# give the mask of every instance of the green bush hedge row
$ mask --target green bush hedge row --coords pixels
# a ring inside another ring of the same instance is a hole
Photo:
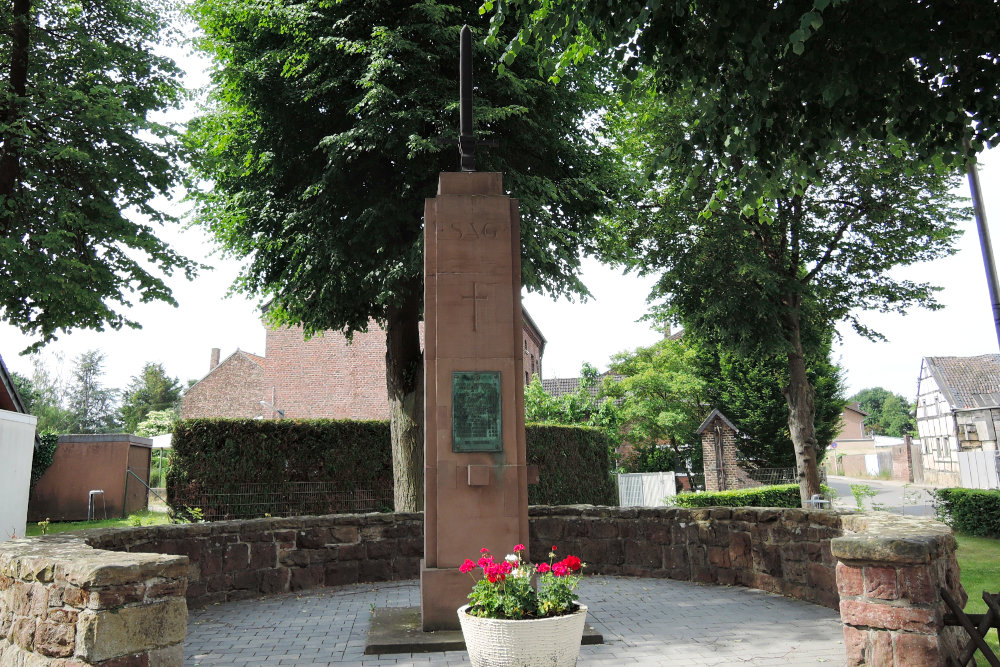
[[[611,472],[609,438],[597,429],[539,424],[526,424],[526,464],[539,466],[539,485],[528,485],[528,502],[533,505],[564,505],[573,504],[618,505],[616,484]]]
[[[971,535],[989,537],[1000,537],[1000,490],[982,490],[959,488],[945,488],[936,490],[939,517],[945,521],[956,531]]]
[[[716,506],[739,507],[743,506],[797,508],[801,507],[800,489],[798,484],[779,485],[759,487],[747,489],[713,492],[687,493],[679,494],[672,499],[674,505],[691,508]],[[822,489],[824,496],[830,497],[832,490],[823,484]]]
[[[184,514],[189,507],[201,508],[203,518],[214,519],[296,513],[314,514],[340,511],[392,510],[392,473],[390,428],[388,421],[314,420],[293,421],[197,419],[181,421],[174,429],[172,459],[167,474],[168,496],[174,511]],[[528,486],[530,504],[616,504],[615,486],[610,473],[608,438],[594,429],[539,425],[526,426],[527,462],[539,466],[540,484]],[[296,482],[322,482],[322,493],[307,495]],[[361,506],[355,498],[365,494],[368,504]]]

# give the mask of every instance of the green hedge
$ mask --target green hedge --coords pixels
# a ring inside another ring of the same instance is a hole
[[[945,488],[936,490],[939,517],[945,521],[956,531],[971,535],[989,537],[1000,537],[1000,490],[980,490],[960,488]]]
[[[528,465],[539,465],[539,485],[528,485],[528,500],[531,505],[561,505],[574,504],[617,505],[618,501],[615,481],[611,474],[611,463],[609,458],[610,442],[605,434],[595,429],[541,424],[527,424],[526,429],[526,456]]]
[[[199,419],[178,422],[173,435],[173,449],[167,475],[168,497],[173,510],[182,516],[191,515],[190,508],[199,508],[193,516],[208,519],[241,518],[251,516],[392,510],[391,432],[387,421],[318,420],[302,421]],[[607,438],[597,430],[583,428],[530,425],[526,429],[527,463],[539,465],[540,484],[528,486],[530,504],[616,504],[616,493],[610,470]],[[313,482],[312,487],[297,482]]]
[[[256,420],[196,419],[178,422],[173,432],[171,457],[167,475],[168,498],[173,510],[183,516],[189,507],[200,508],[200,518],[217,519],[270,515],[311,514],[392,509],[392,474],[389,427],[385,421],[312,420]]]
[[[746,506],[767,507],[801,508],[800,488],[798,484],[781,485],[758,487],[747,489],[716,492],[682,493],[671,499],[674,505],[690,508],[719,506],[738,507]],[[824,497],[830,497],[832,489],[823,484],[822,490]]]

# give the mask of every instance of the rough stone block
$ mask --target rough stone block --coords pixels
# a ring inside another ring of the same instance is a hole
[[[752,552],[749,532],[736,532],[734,531],[730,533],[730,562],[733,567],[744,569],[751,567],[752,563]]]
[[[930,568],[926,566],[915,566],[913,567],[901,567],[898,571],[899,593],[900,597],[916,604],[930,604],[936,599],[936,593],[933,582]]]
[[[899,633],[893,637],[896,665],[936,665],[945,664],[945,657],[942,653],[942,649],[938,636],[909,633]]]
[[[709,564],[718,568],[726,568],[730,567],[730,552],[728,548],[717,546],[708,547],[707,556]]]
[[[256,570],[275,567],[277,563],[277,546],[272,542],[257,541],[251,544],[250,559],[249,569]]]
[[[289,590],[292,591],[314,588],[322,585],[324,581],[324,568],[320,565],[313,565],[304,567],[292,568],[290,570]]]
[[[381,559],[375,560],[366,560],[360,561],[358,571],[359,581],[371,582],[374,581],[387,581],[392,579],[392,564],[391,560]]]
[[[324,576],[325,585],[330,586],[353,584],[359,582],[359,572],[358,561],[341,561],[328,563],[325,567]]]
[[[296,538],[296,546],[301,549],[315,549],[324,547],[330,540],[330,529],[314,527],[309,530],[298,531]]]
[[[145,599],[149,600],[166,597],[184,597],[187,587],[187,581],[183,579],[178,580],[153,580],[147,583],[146,588]]]
[[[330,532],[330,541],[339,544],[349,544],[359,542],[359,531],[358,526],[349,526],[337,526],[332,528]],[[423,528],[421,523],[420,529],[421,535]]]
[[[659,569],[663,567],[663,548],[657,545],[651,545],[639,542],[628,542],[625,547],[625,553],[624,564],[629,565],[652,569]]]
[[[862,567],[848,565],[844,563],[838,563],[835,570],[836,574],[837,586],[838,591],[841,596],[862,596],[864,591],[863,571]]]
[[[840,605],[841,617],[844,623],[856,626],[866,626],[873,629],[898,630],[912,632],[935,633],[940,625],[940,619],[934,610],[910,607],[894,606],[861,600],[841,600]]]
[[[145,594],[145,586],[141,583],[134,583],[108,587],[95,588],[91,590],[87,605],[88,609],[108,609],[142,601]]]
[[[50,621],[44,621],[38,624],[34,636],[34,650],[46,656],[59,657],[67,657],[73,654],[75,639],[75,624]]]
[[[875,631],[870,634],[870,641],[867,659],[867,664],[871,667],[893,667],[897,664],[918,666],[926,663],[895,663],[893,657],[892,635],[888,632]]]
[[[874,599],[891,600],[898,599],[899,595],[896,579],[896,569],[892,567],[869,566],[864,568],[865,584],[865,592],[866,596]]]
[[[246,570],[249,566],[249,545],[246,543],[232,543],[227,545],[225,553],[223,568],[224,572],[232,572],[242,570]]]
[[[76,656],[91,662],[97,662],[183,642],[187,627],[187,605],[183,599],[171,599],[151,604],[112,610],[81,613],[76,624]]]
[[[36,619],[27,617],[20,617],[14,619],[11,625],[10,636],[10,641],[27,650],[32,650],[36,626]]]
[[[288,591],[290,577],[290,571],[286,568],[273,568],[257,572],[258,580],[258,588],[261,593],[268,594]]]

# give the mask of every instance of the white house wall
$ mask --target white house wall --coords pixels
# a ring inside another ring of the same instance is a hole
[[[925,482],[938,485],[959,486],[960,480],[956,455],[959,445],[956,427],[955,415],[928,367],[926,360],[923,359],[918,384],[918,394],[916,404],[916,419],[918,435],[921,445]]]
[[[0,543],[15,537],[23,537],[25,533],[32,458],[34,450],[34,437],[37,417],[4,410],[0,410],[0,459],[3,463],[0,467]]]

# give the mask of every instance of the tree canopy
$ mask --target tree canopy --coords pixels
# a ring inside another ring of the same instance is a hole
[[[438,172],[456,170],[457,150],[438,141],[458,135],[458,33],[465,22],[483,37],[477,1],[385,0],[346,3],[311,0],[291,5],[234,0],[196,0],[191,11],[206,35],[197,44],[214,58],[209,108],[190,125],[188,139],[195,153],[194,173],[212,184],[197,192],[197,216],[231,254],[248,260],[236,289],[266,297],[272,324],[302,324],[308,335],[330,329],[347,333],[366,329],[372,319],[387,330],[387,383],[393,427],[396,509],[422,508],[422,367],[418,333],[422,296],[422,216],[425,198],[435,195]],[[610,193],[622,180],[608,150],[583,123],[604,101],[597,71],[582,72],[558,88],[548,84],[530,50],[502,75],[488,66],[502,54],[499,46],[484,46],[479,38],[473,53],[476,66],[475,117],[478,136],[499,139],[499,147],[478,154],[479,170],[503,172],[505,188],[520,200],[523,285],[555,294],[587,292],[575,275],[580,253],[593,251],[597,215],[610,210]]]
[[[166,3],[157,1],[95,0],[84,5],[63,0],[10,0],[0,14],[0,317],[37,339],[30,349],[36,349],[55,338],[58,332],[82,327],[96,329],[140,326],[122,311],[136,300],[174,302],[163,277],[179,269],[190,279],[198,266],[175,252],[155,236],[154,227],[171,220],[153,200],[167,195],[179,176],[177,148],[172,127],[154,120],[152,114],[178,105],[183,95],[178,68],[157,46],[171,31]]]
[[[864,310],[901,311],[916,304],[935,308],[933,285],[899,278],[889,270],[952,253],[957,223],[967,212],[951,192],[957,177],[952,169],[921,164],[907,147],[898,141],[859,143],[847,139],[827,151],[825,163],[811,165],[806,180],[791,169],[771,179],[779,186],[748,204],[739,165],[691,176],[680,154],[657,166],[656,148],[682,142],[699,113],[691,108],[696,92],[688,90],[673,95],[648,94],[625,105],[615,123],[618,145],[633,158],[637,173],[651,174],[644,199],[615,217],[623,241],[609,251],[640,273],[659,276],[651,295],[654,313],[665,318],[677,318],[699,339],[715,341],[732,352],[766,358],[779,354],[787,359],[784,392],[789,413],[788,424],[798,463],[804,499],[820,491],[816,463],[818,445],[815,428],[815,386],[810,382],[806,359],[838,321],[849,321],[862,335],[879,337],[859,319]]]
[[[180,399],[182,389],[179,380],[168,375],[162,364],[149,362],[144,365],[142,371],[131,379],[129,386],[122,392],[121,419],[125,432],[139,434],[137,430],[140,423],[144,421],[151,412],[168,410],[176,407]]]
[[[742,437],[737,444],[745,466],[752,468],[796,468],[795,454],[788,423],[788,408],[782,392],[787,384],[787,358],[780,354],[744,354],[730,350],[721,344],[695,340],[693,334],[685,332],[685,342],[697,350],[697,372],[706,382],[707,400],[713,408],[717,408],[738,426]],[[818,458],[839,432],[842,410],[845,402],[843,398],[844,386],[840,368],[830,361],[832,335],[817,338],[817,346],[810,345],[806,355],[806,370],[809,381],[815,389],[815,423]]]
[[[867,413],[864,422],[865,429],[873,434],[900,437],[915,430],[914,418],[911,414],[912,407],[905,397],[893,393],[883,387],[864,388],[848,400],[858,403],[861,410]]]
[[[664,160],[682,160],[690,174],[719,167],[739,180],[748,206],[771,191],[787,191],[786,179],[812,180],[814,171],[823,168],[845,140],[862,143],[897,138],[912,148],[914,159],[964,163],[967,140],[973,154],[996,141],[1000,130],[1000,4],[986,0],[911,3],[903,0],[793,0],[785,3],[762,0],[696,0],[680,3],[651,0],[626,4],[593,0],[493,0],[484,4],[492,10],[494,31],[507,22],[522,26],[521,38],[507,41],[507,63],[528,43],[555,43],[562,66],[611,49],[629,76],[652,71],[653,77],[642,82],[669,93],[691,86],[700,92],[691,102],[697,118],[679,143],[655,148]]]
[[[118,419],[118,391],[103,384],[105,354],[97,350],[90,350],[80,355],[74,362],[71,379],[66,388],[66,406],[71,416],[71,421],[67,430],[71,433],[102,433],[117,432],[121,430],[121,425]]]

